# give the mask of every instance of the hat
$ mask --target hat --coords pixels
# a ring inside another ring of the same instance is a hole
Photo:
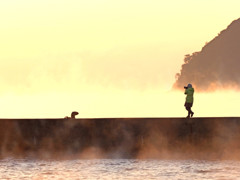
[[[188,88],[192,88],[192,84],[188,84],[187,88],[188,86]]]

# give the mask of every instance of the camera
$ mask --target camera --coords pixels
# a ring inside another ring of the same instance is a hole
[[[186,86],[184,86],[184,89],[188,89],[188,87]]]

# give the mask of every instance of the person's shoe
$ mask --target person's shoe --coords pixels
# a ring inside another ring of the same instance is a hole
[[[193,117],[194,113],[193,111],[191,114],[191,117]]]
[[[190,118],[189,114],[186,118]]]

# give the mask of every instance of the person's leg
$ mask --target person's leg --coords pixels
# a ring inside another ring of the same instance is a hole
[[[192,117],[194,113],[191,109],[191,108],[190,106],[189,110],[191,117]]]
[[[190,116],[190,111],[191,113],[190,107],[186,106],[186,110],[188,111],[188,115],[187,118],[191,117]]]

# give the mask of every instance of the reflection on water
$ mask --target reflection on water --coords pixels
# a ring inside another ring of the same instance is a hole
[[[0,175],[1,179],[159,179],[163,180],[174,179],[216,179],[226,180],[233,179],[240,179],[240,162],[236,161],[210,161],[188,160],[144,160],[122,159],[109,159],[87,160],[70,160],[60,161],[52,160],[46,161],[40,160],[18,159],[4,159],[0,161]]]

